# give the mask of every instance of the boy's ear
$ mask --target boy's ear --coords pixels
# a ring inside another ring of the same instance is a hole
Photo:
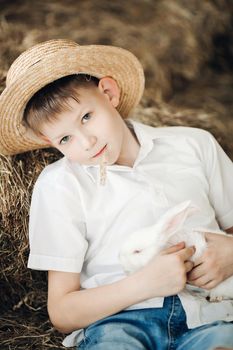
[[[118,106],[120,97],[120,90],[118,86],[116,81],[112,78],[108,77],[104,77],[99,80],[99,82],[98,87],[101,92],[105,94],[106,94],[110,101],[113,106],[114,107],[116,108]]]

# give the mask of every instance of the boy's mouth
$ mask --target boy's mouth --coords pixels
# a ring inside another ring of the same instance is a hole
[[[107,146],[106,144],[97,154],[92,157],[95,158],[101,155],[105,150]]]

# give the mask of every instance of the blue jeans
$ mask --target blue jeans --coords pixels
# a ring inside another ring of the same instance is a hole
[[[217,347],[224,347],[233,349],[233,322],[228,322],[220,321],[192,329],[187,329],[185,312],[178,296],[166,297],[162,308],[153,308],[123,311],[114,315],[103,319],[92,324],[84,330],[84,339],[77,345],[77,349],[94,350],[174,350],[211,350]]]

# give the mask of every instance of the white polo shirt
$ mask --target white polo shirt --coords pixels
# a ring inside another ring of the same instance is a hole
[[[233,226],[233,164],[211,134],[201,129],[186,127],[168,127],[154,128],[128,119],[129,126],[133,127],[140,144],[140,150],[133,167],[115,165],[107,166],[107,178],[105,186],[99,184],[99,166],[83,166],[68,161],[65,157],[46,167],[40,175],[35,185],[32,197],[29,227],[30,251],[28,267],[33,269],[72,272],[81,272],[81,288],[87,289],[121,280],[125,275],[118,258],[119,250],[127,236],[136,230],[154,224],[167,209],[185,200],[190,200],[202,209],[186,220],[188,228],[205,227],[209,229],[226,229]],[[187,315],[187,324],[191,328],[220,319],[229,321],[233,319],[233,304],[230,300],[219,303],[209,303],[205,299],[183,292],[179,295]],[[154,307],[162,307],[164,298],[154,298],[132,306],[128,309]],[[72,347],[75,333],[66,344]]]

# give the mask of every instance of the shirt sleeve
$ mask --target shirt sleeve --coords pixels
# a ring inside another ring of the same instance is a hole
[[[30,211],[29,226],[29,235],[30,251],[28,263],[28,268],[39,270],[53,270],[67,272],[81,272],[84,258],[88,245],[85,235],[86,231],[86,227],[78,188],[77,181],[72,174],[67,174],[59,178],[52,179],[52,174],[50,174],[50,178],[46,177],[39,178],[35,185],[33,192]]]
[[[205,132],[206,138],[203,144],[205,168],[206,174],[209,184],[209,198],[210,202],[214,209],[216,214],[216,218],[221,228],[224,230],[233,226],[233,164],[230,158],[226,154],[213,136],[209,132]]]

